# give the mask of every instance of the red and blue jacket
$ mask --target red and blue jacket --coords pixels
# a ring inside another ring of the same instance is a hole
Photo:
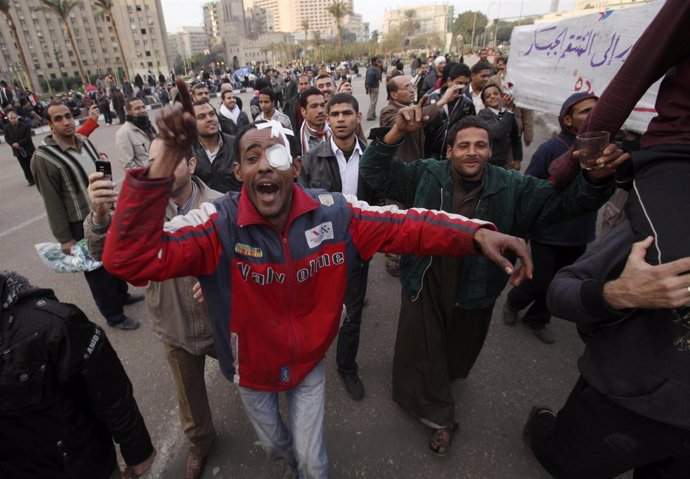
[[[293,388],[322,360],[338,330],[347,282],[348,268],[358,263],[358,256],[367,261],[378,251],[414,255],[459,255],[478,254],[473,242],[474,232],[481,227],[495,228],[491,223],[442,212],[421,209],[399,210],[395,207],[374,207],[343,195],[293,186],[292,203],[285,232],[278,231],[260,215],[244,192],[229,194],[164,224],[165,210],[173,179],[147,179],[144,170],[130,170],[126,176],[106,242],[103,260],[108,271],[137,285],[183,276],[198,276],[207,303],[221,370],[226,377],[248,388],[267,391],[281,391]]]

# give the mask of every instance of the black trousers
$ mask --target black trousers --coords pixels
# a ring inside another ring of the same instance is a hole
[[[538,416],[532,424],[530,431],[530,442],[535,456],[546,470],[557,479],[609,479],[634,469],[634,479],[684,479],[690,477],[690,431],[681,429],[643,417],[618,405],[601,395],[581,378],[571,393],[566,403],[555,418],[547,415]]]
[[[123,304],[128,295],[128,286],[126,282],[112,275],[102,267],[90,272],[84,272],[85,277],[90,289],[93,298],[100,312],[111,325],[116,324],[123,321]],[[78,241],[84,238],[83,222],[74,222],[69,225],[74,239]]]
[[[518,286],[511,289],[507,297],[509,307],[515,311],[519,311],[532,304],[523,317],[523,322],[533,329],[542,329],[549,323],[551,315],[546,303],[546,295],[548,288],[556,273],[561,269],[574,263],[586,251],[586,245],[568,246],[560,246],[530,241],[530,244],[534,266],[533,278],[524,281]]]
[[[336,360],[338,371],[343,374],[353,374],[357,373],[358,369],[356,358],[358,352],[363,306],[367,288],[369,265],[369,261],[360,261],[358,268],[349,276],[345,299],[346,310],[347,314],[339,331],[336,355]]]
[[[16,156],[21,168],[22,168],[25,178],[29,184],[34,184],[34,179],[32,173],[30,169],[31,155],[26,154],[28,155],[25,157],[20,156]]]

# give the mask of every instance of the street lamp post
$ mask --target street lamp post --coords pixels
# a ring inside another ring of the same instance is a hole
[[[497,37],[497,30],[499,25],[500,15],[501,1],[499,0],[498,3],[497,13],[496,18],[496,24],[494,28],[494,30],[493,47],[496,48],[497,42],[496,43]]]
[[[487,36],[489,24],[487,22],[487,25],[484,32],[483,43],[480,47],[484,47],[486,44],[487,40]],[[491,7],[497,4],[497,2],[492,2],[488,4],[487,9],[486,17],[488,22],[490,17],[489,16]]]
[[[473,23],[471,38],[471,42],[470,43],[472,51],[473,51],[474,45],[475,31],[476,23],[477,13],[476,11],[474,12]]]

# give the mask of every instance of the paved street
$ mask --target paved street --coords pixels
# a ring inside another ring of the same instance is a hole
[[[503,324],[498,313],[503,302],[499,300],[485,347],[470,378],[455,385],[457,418],[461,427],[446,458],[433,457],[427,446],[431,430],[404,413],[391,399],[391,369],[400,293],[399,282],[385,272],[382,255],[377,255],[371,267],[367,306],[364,311],[359,359],[360,371],[367,393],[364,401],[354,402],[349,399],[335,370],[335,347],[331,348],[327,358],[326,438],[330,464],[330,477],[338,478],[548,478],[521,442],[521,430],[529,408],[535,402],[557,407],[563,403],[577,377],[576,363],[583,346],[572,325],[558,320],[553,323],[558,342],[549,346],[542,344],[523,326],[510,327]],[[129,307],[128,313],[142,321],[143,327],[131,333],[108,328],[98,313],[82,274],[55,274],[41,263],[33,247],[35,243],[53,241],[45,216],[43,203],[36,189],[27,187],[19,166],[4,143],[0,148],[0,213],[1,268],[19,271],[37,285],[54,288],[60,300],[77,304],[93,320],[104,326],[134,385],[135,394],[158,451],[158,457],[149,478],[183,478],[187,446],[179,425],[174,388],[160,343],[151,332],[144,303]],[[244,413],[235,387],[222,377],[215,362],[209,362],[206,374],[218,437],[203,478],[258,478],[281,477],[282,466],[270,463],[256,441],[256,437]],[[118,127],[102,125],[91,137],[96,146],[113,160],[116,180],[121,181],[122,172],[114,156],[114,134]],[[361,111],[367,112],[368,99],[364,94],[363,79],[353,82]],[[537,139],[524,155],[527,161],[537,145],[547,138],[546,130],[538,126]],[[241,94],[247,112],[250,94]],[[383,87],[378,109],[385,105]],[[365,122],[365,131],[374,126],[372,122]]]

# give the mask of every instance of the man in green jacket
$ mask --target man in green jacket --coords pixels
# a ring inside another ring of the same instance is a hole
[[[488,127],[483,120],[474,116],[464,118],[450,130],[446,161],[427,159],[406,163],[392,156],[405,135],[423,127],[423,98],[418,105],[401,109],[392,128],[372,130],[373,142],[360,161],[360,174],[380,193],[403,204],[405,208],[421,207],[441,210],[491,221],[504,233],[524,237],[536,226],[559,221],[598,209],[612,193],[615,185],[612,178],[615,168],[628,156],[611,144],[599,160],[601,167],[581,174],[566,190],[554,190],[549,182],[490,165],[491,147]],[[445,455],[448,451],[456,426],[451,381],[467,377],[484,343],[494,305],[508,279],[505,273],[482,258],[420,257],[405,256],[400,261],[400,278],[402,285],[401,305],[393,368],[393,399],[406,410],[434,429],[429,445],[434,454]]]

